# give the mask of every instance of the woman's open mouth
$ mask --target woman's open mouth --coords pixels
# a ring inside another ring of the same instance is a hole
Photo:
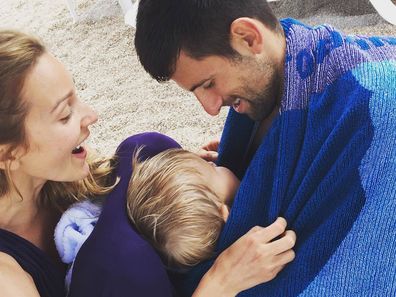
[[[80,145],[76,147],[72,150],[72,154],[79,154],[85,151],[83,146]]]
[[[80,145],[76,147],[72,150],[72,155],[77,158],[81,159],[85,159],[87,155],[87,152],[85,148],[81,145]]]

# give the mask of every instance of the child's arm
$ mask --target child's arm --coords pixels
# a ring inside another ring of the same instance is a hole
[[[225,297],[234,296],[240,292],[257,285],[272,280],[283,269],[285,265],[293,260],[295,256],[293,249],[296,240],[296,236],[294,232],[289,230],[285,232],[286,226],[286,221],[282,218],[278,218],[273,224],[265,228],[256,226],[238,240],[218,257],[209,271],[205,274],[192,297],[209,296],[214,296]],[[271,241],[278,236],[283,236],[275,241]]]

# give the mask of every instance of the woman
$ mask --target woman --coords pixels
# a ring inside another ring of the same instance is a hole
[[[6,296],[64,296],[64,288],[63,284],[64,268],[56,252],[53,240],[53,229],[63,210],[74,201],[73,197],[81,197],[94,193],[98,194],[105,193],[107,189],[96,184],[110,169],[97,168],[98,164],[106,165],[106,159],[95,162],[87,162],[87,153],[82,143],[89,135],[88,127],[98,119],[91,108],[84,104],[77,98],[71,77],[62,64],[46,51],[43,45],[36,39],[20,33],[8,31],[1,31],[0,36],[0,226],[0,271],[0,287]]]
[[[64,296],[63,282],[65,268],[61,263],[54,247],[53,236],[54,227],[62,212],[74,198],[106,193],[113,187],[106,187],[108,174],[111,169],[109,160],[102,159],[89,163],[83,143],[89,135],[89,126],[97,121],[97,117],[93,110],[78,99],[71,76],[60,62],[49,53],[37,39],[18,32],[0,31],[0,236],[0,286],[5,296]],[[223,253],[204,277],[196,291],[194,296],[233,296],[239,292],[274,277],[277,272],[275,263],[268,263],[268,258],[264,257],[268,241],[268,234],[286,226],[279,224],[274,224],[267,228],[256,227]],[[151,264],[146,267],[147,275],[156,275],[160,277],[146,279],[144,284],[135,284],[127,277],[118,281],[129,287],[129,294],[134,294],[134,285],[142,286],[148,290],[155,286],[171,288],[158,256],[146,245],[138,251],[144,252],[145,261]],[[116,285],[110,282],[101,294],[105,296],[115,296]],[[122,256],[136,259],[142,255],[121,249]],[[108,267],[110,272],[117,272],[119,266]],[[169,296],[173,293],[167,289],[160,296]],[[84,263],[80,263],[79,271],[83,271]],[[152,154],[161,149],[154,146]],[[140,238],[133,230],[129,228],[136,238]],[[105,234],[111,243],[111,234]],[[107,255],[112,256],[111,250]],[[90,259],[98,261],[102,259]]]

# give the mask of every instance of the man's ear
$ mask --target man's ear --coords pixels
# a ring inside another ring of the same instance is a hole
[[[261,53],[263,46],[263,33],[261,29],[262,25],[260,22],[251,18],[243,17],[234,20],[230,27],[230,39],[231,45],[236,51],[242,55],[255,55]]]
[[[227,221],[229,214],[229,209],[227,205],[223,203],[219,208],[220,213],[225,222]]]

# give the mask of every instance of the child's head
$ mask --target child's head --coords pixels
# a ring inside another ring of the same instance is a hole
[[[127,201],[128,215],[136,227],[162,255],[168,265],[180,267],[191,266],[211,257],[217,240],[228,214],[227,204],[231,201],[239,185],[239,181],[231,171],[224,167],[218,167],[202,159],[193,153],[179,149],[171,149],[163,152],[145,161],[139,162],[136,157],[133,166],[133,173],[129,184]]]

